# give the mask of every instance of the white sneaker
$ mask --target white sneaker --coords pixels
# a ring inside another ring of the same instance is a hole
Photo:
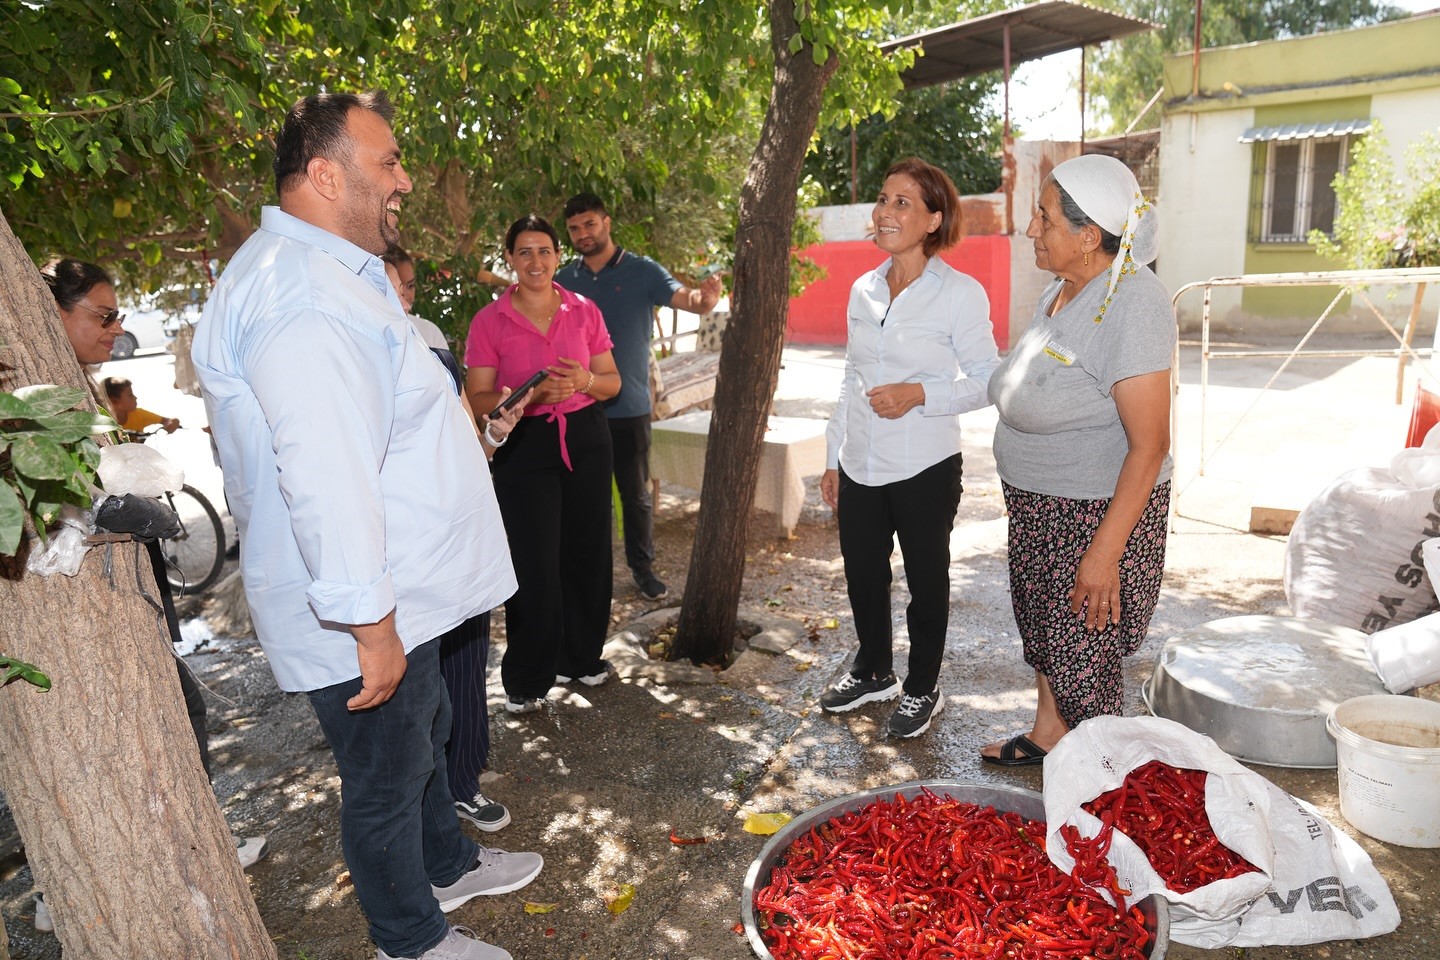
[[[450,928],[443,940],[422,954],[416,960],[513,960],[512,955],[503,949],[479,940],[469,928],[456,926]],[[382,950],[377,949],[377,960],[399,960]]]
[[[537,853],[510,853],[502,850],[482,847],[478,851],[477,860],[470,870],[447,887],[432,886],[432,891],[444,913],[450,912],[477,896],[505,894],[523,888],[539,874],[543,866],[543,858]]]
[[[263,857],[268,849],[266,836],[252,837],[241,837],[232,835],[236,845],[237,856],[243,869],[247,869]]]
[[[49,933],[54,931],[54,922],[48,907],[43,898],[43,893],[36,893],[34,903],[34,926],[37,931]]]
[[[505,702],[506,711],[513,714],[523,714],[541,711],[545,701],[539,698],[519,698],[508,695]]]

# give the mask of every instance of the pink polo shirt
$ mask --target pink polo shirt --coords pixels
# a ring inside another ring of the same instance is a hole
[[[512,295],[518,285],[513,285],[473,317],[466,341],[465,362],[467,367],[491,367],[497,369],[495,389],[518,387],[537,371],[557,364],[560,356],[576,360],[588,370],[592,356],[612,349],[613,344],[598,307],[586,298],[552,283],[561,298],[561,303],[547,332],[543,334],[513,306]],[[592,397],[578,392],[559,404],[527,404],[524,413],[526,417],[543,415],[560,422],[562,459],[569,466],[568,452],[564,444],[565,425],[564,415],[596,402]]]

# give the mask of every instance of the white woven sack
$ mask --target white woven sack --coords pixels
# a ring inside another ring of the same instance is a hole
[[[1440,681],[1440,613],[1434,613],[1409,622],[1372,633],[1367,639],[1367,653],[1378,675],[1391,693],[1400,694],[1416,688]],[[1440,537],[1426,540],[1422,547],[1425,568],[1432,584],[1440,581]]]
[[[1428,539],[1440,536],[1440,449],[1416,448],[1398,453],[1389,467],[1353,469],[1335,480],[1301,512],[1288,538],[1284,575],[1285,592],[1293,615],[1371,633],[1425,616],[1440,607],[1423,562],[1422,545]]]
[[[1063,738],[1043,761],[1048,854],[1059,869],[1068,873],[1075,864],[1059,831],[1067,823],[1073,823],[1084,837],[1095,837],[1103,825],[1081,805],[1120,785],[1130,771],[1152,760],[1207,772],[1205,810],[1219,840],[1260,869],[1256,872],[1215,882],[1182,895],[1169,889],[1134,842],[1116,830],[1108,856],[1122,887],[1131,891],[1127,903],[1155,894],[1170,902],[1170,939],[1206,949],[1228,946],[1295,945],[1374,936],[1394,931],[1400,917],[1388,887],[1363,850],[1345,834],[1332,828],[1310,805],[1288,795],[1223,752],[1211,739],[1172,721],[1151,717],[1100,717],[1083,722]]]

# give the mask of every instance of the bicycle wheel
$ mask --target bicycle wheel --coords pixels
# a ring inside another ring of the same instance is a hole
[[[188,484],[180,491],[167,494],[167,498],[180,519],[181,531],[173,538],[161,541],[161,548],[167,562],[167,578],[177,594],[198,594],[214,584],[223,566],[226,545],[222,523],[218,513],[205,496]]]

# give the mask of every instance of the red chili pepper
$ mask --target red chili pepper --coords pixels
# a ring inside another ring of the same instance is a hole
[[[1093,946],[1103,944],[1117,956],[1141,960],[1147,939],[1141,914],[1117,909],[1054,867],[1043,851],[1044,824],[925,792],[912,799],[883,800],[836,818],[798,838],[755,897],[757,915],[769,949],[778,960],[979,960],[1075,960],[1094,955]]]
[[[1152,761],[1130,772],[1121,786],[1082,805],[1103,822],[1102,835],[1112,827],[1128,835],[1145,854],[1170,889],[1184,893],[1218,880],[1258,870],[1217,839],[1203,805],[1207,772],[1176,768],[1160,761]],[[1078,830],[1073,830],[1074,841],[1062,827],[1062,835],[1066,840],[1082,880],[1095,872],[1095,865],[1090,858],[1090,842],[1079,838]]]

